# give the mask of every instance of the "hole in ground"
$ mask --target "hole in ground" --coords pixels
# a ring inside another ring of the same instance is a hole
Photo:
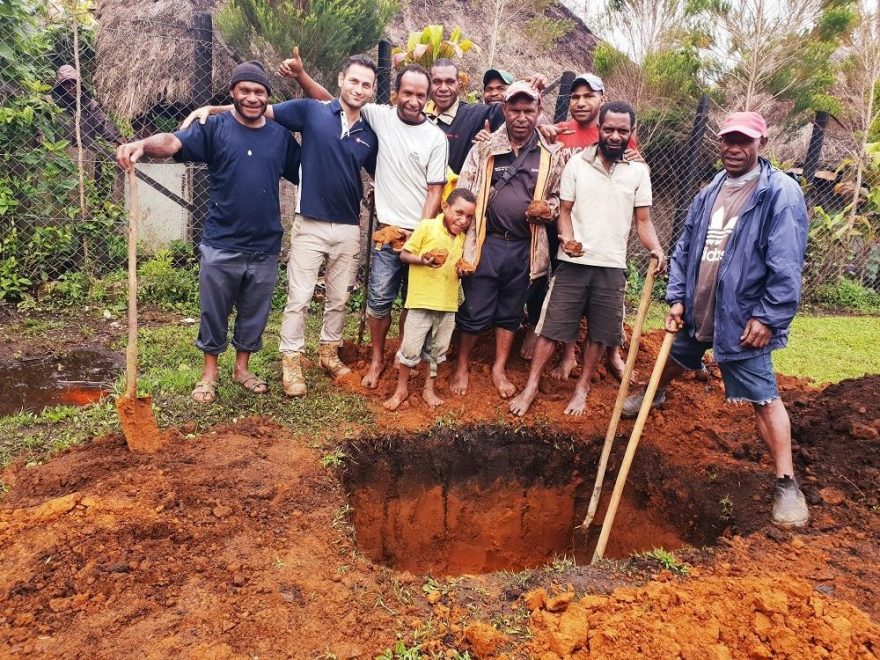
[[[344,449],[351,458],[341,478],[352,508],[352,519],[359,548],[373,561],[410,572],[449,575],[535,568],[563,555],[574,556],[578,563],[589,563],[615,475],[606,476],[605,496],[589,536],[575,529],[586,513],[602,440],[575,445],[570,437],[529,429],[500,426],[458,427],[410,436],[383,436],[350,444]],[[659,453],[645,446],[634,462],[605,555],[617,559],[662,546],[669,551],[687,545],[711,545],[727,524],[719,512],[700,510],[685,475],[673,476],[663,466]]]

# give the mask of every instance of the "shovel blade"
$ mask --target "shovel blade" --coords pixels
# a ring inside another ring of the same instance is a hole
[[[158,430],[152,408],[152,396],[134,397],[119,396],[116,401],[116,406],[122,428],[129,450],[136,453],[154,453],[163,447],[167,441],[167,437]]]

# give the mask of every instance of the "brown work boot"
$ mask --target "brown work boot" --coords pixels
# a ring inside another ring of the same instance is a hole
[[[351,369],[348,367],[339,359],[338,354],[339,343],[324,343],[319,345],[319,365],[330,375],[334,378],[347,375],[351,373]]]
[[[307,388],[303,374],[301,360],[302,356],[302,352],[286,352],[281,354],[282,368],[282,378],[283,388],[286,395],[292,397],[300,397],[305,396],[307,392]]]

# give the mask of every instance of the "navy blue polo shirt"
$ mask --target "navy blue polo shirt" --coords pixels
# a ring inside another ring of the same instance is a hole
[[[201,242],[212,247],[238,252],[280,254],[282,231],[280,216],[279,179],[283,177],[297,184],[300,160],[300,146],[288,131],[268,118],[261,128],[250,128],[237,121],[231,112],[210,117],[203,125],[195,121],[188,129],[174,133],[183,146],[173,157],[178,162],[202,162],[208,165],[210,202]]]
[[[338,99],[326,102],[309,99],[296,99],[272,105],[275,120],[287,129],[301,133],[302,141],[302,168],[299,192],[299,213],[310,218],[344,224],[358,224],[360,216],[360,201],[363,195],[361,168],[374,173],[378,141],[377,136],[365,121],[360,120],[343,132],[343,109]]]

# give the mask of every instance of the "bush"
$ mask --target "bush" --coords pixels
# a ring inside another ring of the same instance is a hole
[[[880,293],[863,285],[858,281],[845,277],[840,277],[835,284],[824,284],[819,287],[816,296],[817,302],[822,306],[841,311],[855,311],[865,313],[880,313]]]
[[[161,250],[139,267],[139,299],[144,302],[151,302],[161,307],[182,310],[197,309],[199,304],[198,277],[198,271],[196,267],[176,268],[174,264],[174,256],[170,250]]]

